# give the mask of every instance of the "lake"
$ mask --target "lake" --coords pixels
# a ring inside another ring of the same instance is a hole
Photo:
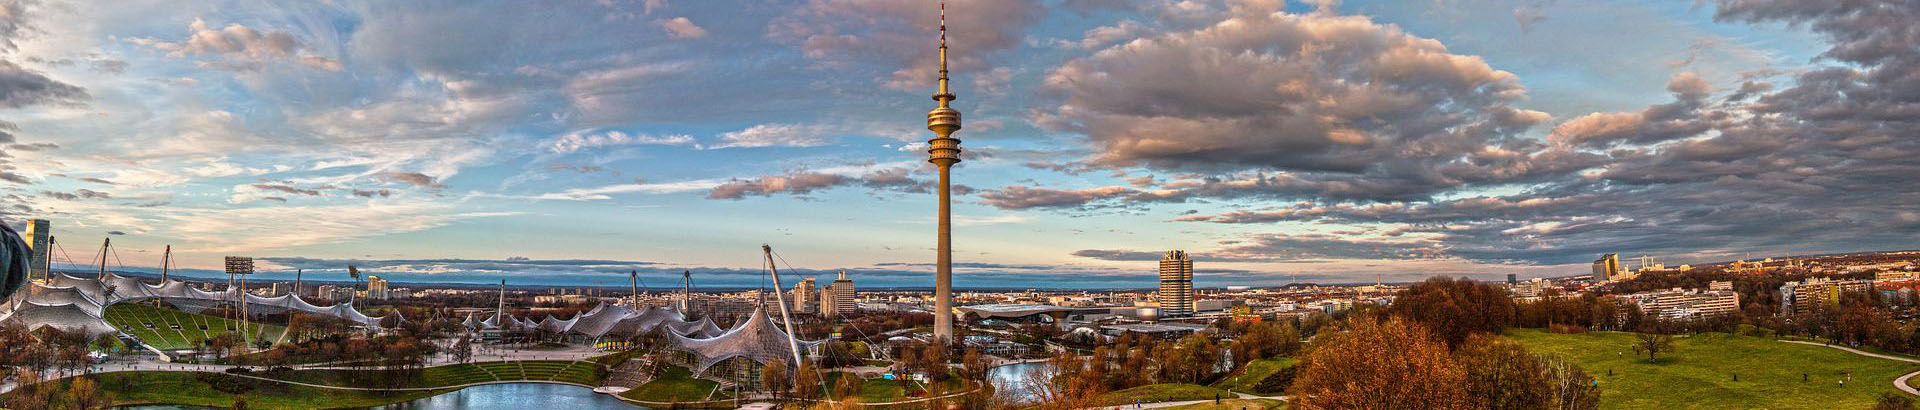
[[[644,409],[627,403],[612,396],[598,393],[586,388],[568,385],[533,383],[513,383],[475,386],[449,393],[402,403],[374,408],[384,410],[436,410],[459,409],[494,410],[564,409],[592,409],[611,408]]]
[[[1029,374],[1032,370],[1049,364],[1042,362],[1031,362],[1006,365],[990,369],[988,378],[994,386],[997,391],[1009,392],[1014,400],[1020,402],[1030,402],[1038,400],[1037,394],[1030,390],[1027,381]]]

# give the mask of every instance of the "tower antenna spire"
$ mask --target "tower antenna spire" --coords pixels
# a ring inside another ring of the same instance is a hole
[[[950,107],[950,102],[957,97],[950,91],[947,64],[948,48],[946,42],[945,1],[940,4],[940,38],[938,50],[939,68],[938,91],[931,97],[939,103],[927,116],[927,128],[937,135],[928,141],[929,162],[938,167],[938,204],[935,300],[935,323],[933,332],[936,343],[944,345],[951,342],[953,333],[951,287],[951,274],[950,171],[952,166],[961,161],[960,140],[952,137],[953,133],[961,128],[961,113]]]

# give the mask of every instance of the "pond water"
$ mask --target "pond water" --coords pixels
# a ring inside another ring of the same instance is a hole
[[[449,393],[402,403],[374,408],[384,410],[432,410],[455,409],[498,410],[564,409],[644,409],[605,394],[596,393],[590,389],[571,385],[531,383],[512,383],[475,386]]]
[[[596,393],[590,389],[568,385],[532,383],[515,383],[474,386],[453,392],[402,403],[374,408],[388,410],[435,410],[458,409],[496,410],[525,410],[646,409],[630,404],[608,395]],[[121,406],[121,410],[191,410],[212,409],[207,407],[169,405]]]
[[[1037,401],[1037,394],[1030,390],[1027,380],[1032,370],[1049,365],[1044,362],[1032,362],[1006,365],[990,369],[988,377],[997,391],[1008,392],[1013,399],[1018,402],[1028,402]]]

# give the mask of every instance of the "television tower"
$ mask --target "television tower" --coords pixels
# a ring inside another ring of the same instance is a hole
[[[931,97],[938,102],[937,107],[928,113],[928,129],[936,134],[935,138],[929,140],[929,161],[937,166],[939,175],[938,226],[936,260],[935,313],[934,340],[940,343],[951,343],[953,332],[952,314],[951,273],[950,168],[960,161],[960,140],[951,137],[952,133],[961,129],[961,113],[950,107],[950,102],[957,97],[950,92],[948,75],[945,12],[945,2],[940,4],[939,76],[937,93]]]

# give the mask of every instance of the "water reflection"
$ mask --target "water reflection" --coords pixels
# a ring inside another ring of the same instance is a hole
[[[644,409],[644,407],[635,406],[608,395],[596,393],[586,388],[567,385],[526,383],[475,386],[449,393],[397,404],[374,408],[388,410],[433,410],[456,409],[497,410],[563,409],[598,409],[609,408]]]
[[[993,368],[989,372],[989,378],[997,391],[1004,392],[1014,401],[1023,403],[1037,401],[1038,397],[1036,392],[1032,391],[1027,380],[1033,370],[1049,364],[1042,362],[1034,362],[1007,365]]]
[[[389,410],[435,410],[458,409],[499,410],[537,410],[544,409],[567,410],[602,409],[646,409],[645,407],[635,406],[608,395],[596,393],[590,389],[567,385],[531,383],[516,383],[475,386],[448,393],[407,402],[374,408]],[[117,407],[123,410],[201,410],[218,408],[180,405],[137,405]]]

